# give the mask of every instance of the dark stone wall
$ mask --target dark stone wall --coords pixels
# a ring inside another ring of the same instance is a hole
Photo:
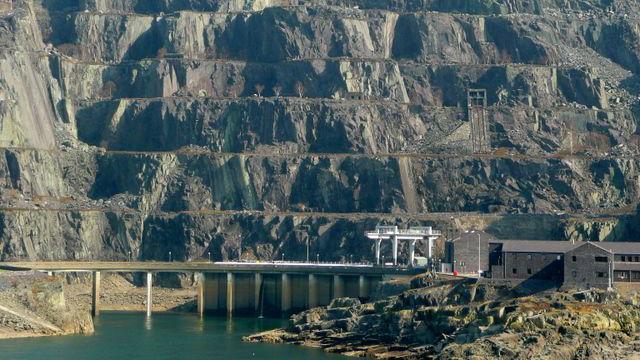
[[[564,286],[574,288],[585,288],[598,287],[607,288],[609,281],[609,261],[613,261],[613,256],[605,250],[591,243],[586,244],[570,251],[565,254],[566,260],[564,264],[564,274],[565,272]],[[600,262],[596,261],[596,257],[604,257],[607,261]]]
[[[511,279],[553,280],[556,281],[562,281],[563,273],[563,258],[562,254],[550,253],[512,253],[503,253],[504,278]]]
[[[478,269],[478,257],[480,254],[480,269],[484,272],[489,271],[489,242],[492,237],[484,232],[471,232],[464,233],[457,239],[452,242],[449,262],[453,264],[453,270],[462,273],[477,273]]]

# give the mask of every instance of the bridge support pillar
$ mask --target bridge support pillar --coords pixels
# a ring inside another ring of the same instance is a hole
[[[152,303],[153,305],[152,296],[153,274],[152,272],[147,272],[146,275],[147,296],[146,307],[146,314],[149,318],[150,317],[152,313]]]
[[[254,284],[255,288],[254,289],[254,310],[256,314],[257,314],[260,309],[261,303],[261,293],[263,280],[262,275],[261,273],[255,273]]]
[[[308,277],[308,299],[307,304],[309,309],[314,308],[318,306],[318,288],[317,279],[315,275],[313,274],[309,274]]]
[[[226,296],[226,304],[227,314],[228,316],[232,316],[234,308],[234,274],[229,272],[230,273],[227,273]]]
[[[409,266],[412,267],[414,266],[415,256],[415,248],[416,240],[411,240],[409,244]]]
[[[281,277],[281,287],[282,285],[281,294],[281,311],[284,315],[291,310],[292,299],[291,296],[291,286],[289,274],[283,273]]]
[[[431,260],[433,256],[433,248],[435,239],[437,239],[437,237],[429,237],[428,240],[428,258]]]
[[[360,299],[368,299],[369,297],[369,278],[368,280],[366,276],[360,274],[359,279],[359,284],[358,295]]]
[[[92,316],[96,317],[99,315],[100,309],[99,310],[100,297],[101,273],[98,271],[94,271],[92,274]]]
[[[204,315],[205,309],[205,274],[203,273],[196,273],[197,289],[197,309],[198,313],[201,317]]]
[[[334,275],[333,280],[333,299],[337,298],[344,297],[344,280],[342,276],[338,275]]]
[[[375,248],[376,265],[380,265],[380,251],[382,239],[376,239]]]
[[[392,238],[393,254],[393,262],[394,266],[397,266],[398,264],[398,240],[397,236],[394,235]]]

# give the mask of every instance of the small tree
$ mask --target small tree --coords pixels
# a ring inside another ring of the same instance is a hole
[[[265,86],[259,83],[258,82],[255,86],[256,94],[257,92],[258,97],[262,97],[261,96],[262,91],[265,89]]]
[[[298,94],[299,97],[302,98],[304,94],[304,86],[301,82],[297,81],[295,84],[295,89]]]
[[[277,99],[280,95],[282,90],[282,87],[278,85],[277,85],[273,87],[273,91]]]

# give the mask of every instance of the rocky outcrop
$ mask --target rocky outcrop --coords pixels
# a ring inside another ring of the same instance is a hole
[[[475,357],[487,359],[518,359],[533,358],[576,359],[588,354],[589,358],[619,358],[638,351],[640,344],[637,327],[640,322],[640,309],[637,304],[637,295],[623,296],[617,293],[591,291],[573,294],[561,293],[550,295],[528,295],[527,290],[492,284],[477,283],[473,280],[455,280],[423,278],[411,281],[413,289],[368,304],[338,299],[326,308],[317,308],[292,316],[288,328],[247,336],[246,341],[291,343],[322,348],[326,351],[357,357],[422,359],[426,358],[441,359]]]
[[[1,273],[0,278],[0,338],[24,337],[73,334],[88,334],[93,333],[93,322],[89,312],[80,310],[73,304],[68,304],[65,298],[64,279],[59,277],[52,277],[35,273]]]

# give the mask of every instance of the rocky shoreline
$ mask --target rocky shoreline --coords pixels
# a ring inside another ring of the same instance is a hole
[[[62,278],[34,272],[0,272],[0,339],[7,338],[47,336],[75,334],[90,334],[94,333],[93,322],[89,312],[80,310],[66,299],[64,289],[64,282]]]
[[[100,311],[146,311],[146,286],[137,286],[133,278],[114,274],[103,274],[101,284]],[[192,283],[185,283],[175,288],[154,286],[153,291],[153,312],[176,312],[195,311],[196,305],[196,290]],[[68,301],[73,302],[79,308],[85,311],[91,311],[91,280],[88,276],[68,279],[66,289]]]
[[[52,276],[37,272],[0,272],[0,339],[78,334],[92,334],[94,330],[91,314],[91,280],[89,276],[56,275]],[[100,305],[101,311],[144,311],[146,307],[145,287],[136,287],[131,280],[119,275],[107,275],[103,278]],[[153,310],[157,312],[178,311],[192,311],[195,306],[195,289],[189,286],[174,289],[161,287],[154,288],[153,302]]]
[[[480,282],[473,279],[459,280],[427,278],[419,278],[412,281],[411,289],[362,305],[357,299],[337,299],[326,308],[316,308],[292,316],[288,327],[251,335],[243,339],[250,342],[285,343],[322,348],[326,351],[350,356],[383,359],[591,359],[630,359],[640,353],[640,314],[639,297],[635,290],[605,292],[597,290],[572,293],[554,292],[531,295],[517,288]]]

